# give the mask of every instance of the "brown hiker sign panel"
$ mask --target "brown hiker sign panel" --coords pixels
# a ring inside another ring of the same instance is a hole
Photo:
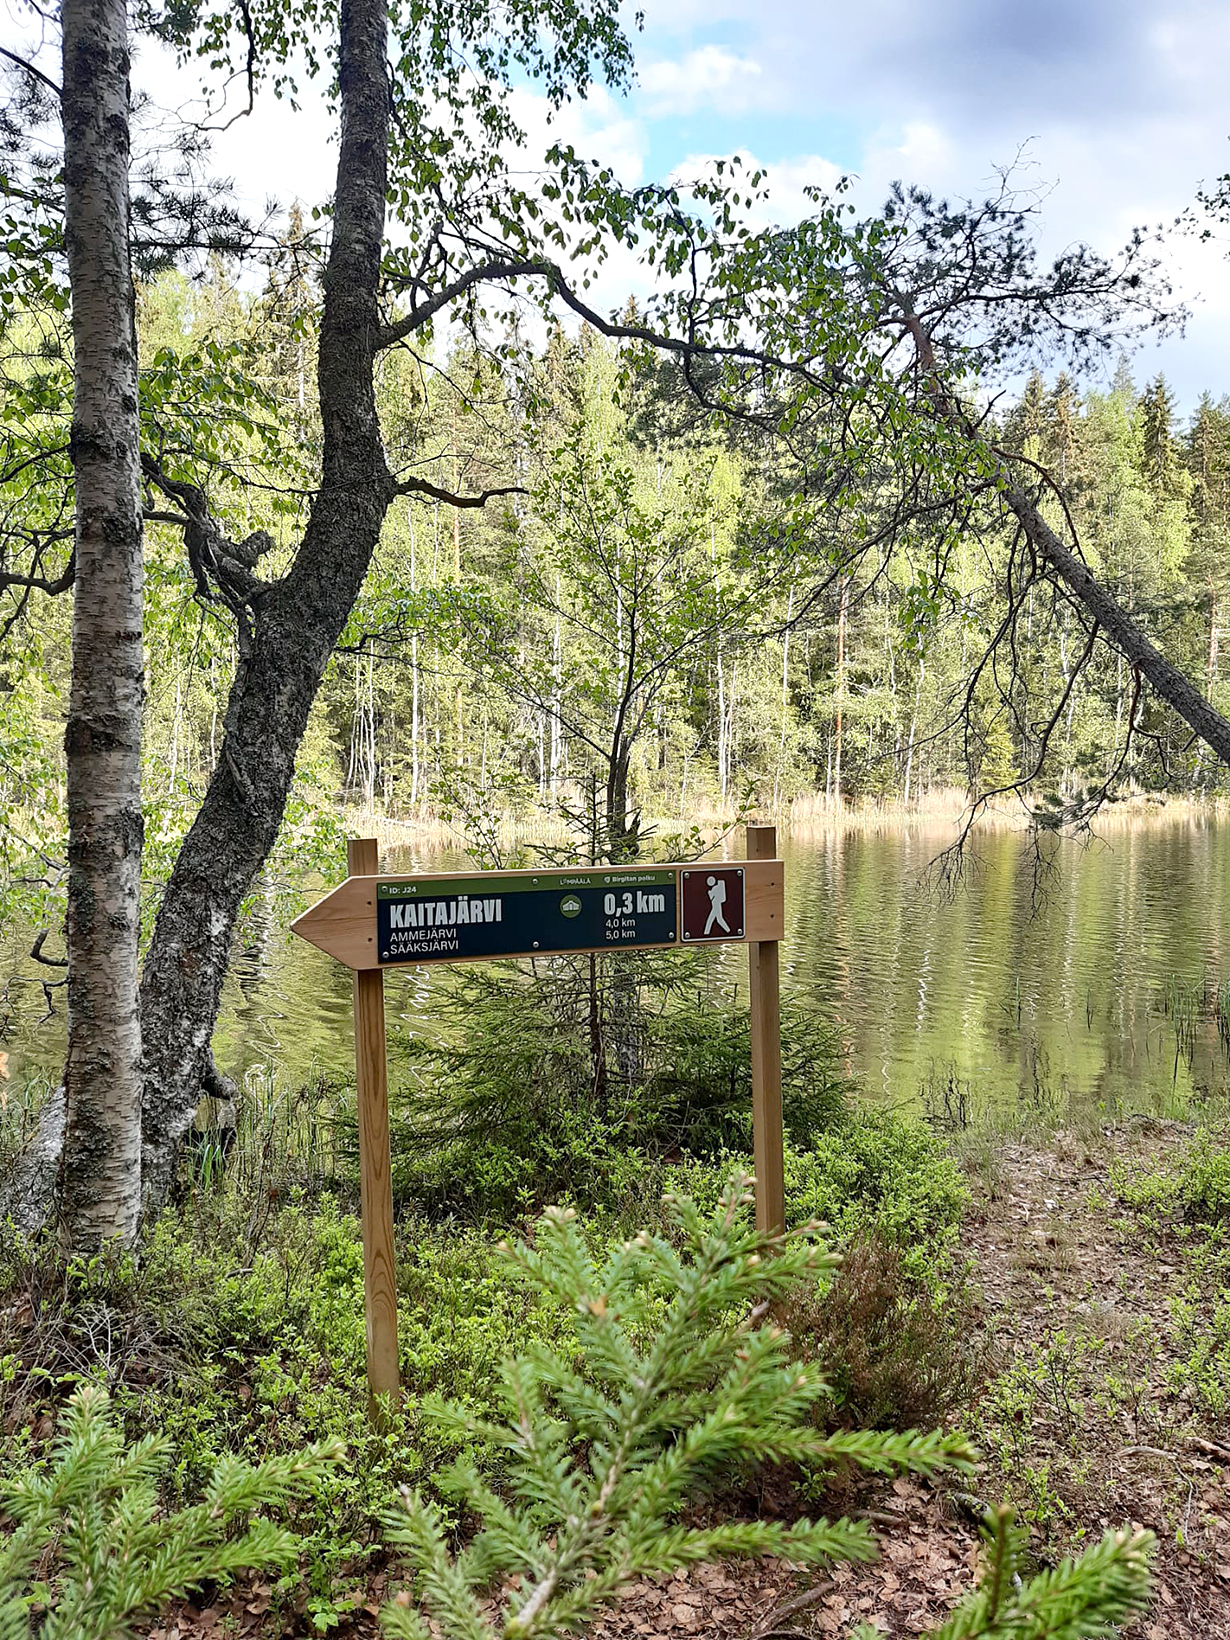
[[[702,868],[681,870],[681,938],[684,943],[742,940],[744,936],[745,914],[745,868]]]
[[[357,971],[401,964],[470,961],[676,946],[682,944],[780,939],[784,912],[782,862],[772,859],[727,866],[580,867],[565,871],[464,872],[405,877],[352,875],[295,921],[291,930]]]

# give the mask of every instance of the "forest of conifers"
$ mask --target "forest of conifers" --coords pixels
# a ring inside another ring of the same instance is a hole
[[[623,749],[630,815],[685,817],[838,799],[923,801],[938,789],[997,790],[1030,768],[1028,699],[1061,696],[1083,645],[1066,603],[1039,595],[1021,627],[1027,646],[985,668],[963,713],[972,666],[1000,619],[1009,532],[976,516],[948,551],[941,595],[919,601],[934,541],[834,574],[845,522],[837,509],[819,520],[833,540],[804,539],[758,438],[695,410],[671,363],[629,352],[585,329],[547,336],[530,378],[513,392],[490,361],[460,349],[429,374],[412,355],[391,349],[378,368],[378,394],[390,438],[416,450],[419,470],[453,493],[497,492],[484,508],[460,509],[418,494],[391,508],[372,572],[328,672],[300,760],[286,839],[299,856],[344,804],[408,819],[450,816],[472,829],[479,812],[592,814]],[[1109,387],[1036,372],[990,408],[1000,443],[1058,476],[1089,565],[1158,644],[1223,707],[1227,696],[1220,642],[1230,570],[1230,402],[1210,392],[1184,417],[1162,375],[1140,387],[1123,358]],[[247,387],[247,410],[196,430],[222,473],[235,470],[240,530],[293,531],[320,436],[314,404],[311,267],[291,243],[262,291],[242,290],[218,258],[200,281],[166,274],[139,291],[143,362],[153,378],[166,360],[166,394],[182,391],[184,365]],[[180,530],[150,523],[147,547],[147,873],[171,855],[217,759],[235,632],[226,612],[198,600]],[[1215,790],[1225,771],[1162,704],[1134,694],[1130,666],[1109,649],[1094,653],[1060,716],[1043,781],[1063,796],[1107,777],[1133,711],[1137,733],[1116,788],[1185,793]],[[0,707],[6,751],[0,786],[9,858],[52,845],[62,822],[61,728],[68,661],[68,609],[62,600],[34,599],[24,614],[23,643],[7,647]],[[33,314],[7,332],[8,417],[64,403],[69,365],[55,315]],[[18,472],[5,487],[10,510],[31,508],[30,475]]]

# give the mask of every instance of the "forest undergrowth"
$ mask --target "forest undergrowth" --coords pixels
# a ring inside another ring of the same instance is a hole
[[[689,1505],[694,1524],[848,1516],[868,1522],[881,1540],[878,1559],[807,1571],[783,1558],[748,1567],[714,1561],[639,1579],[598,1632],[605,1636],[848,1634],[859,1619],[893,1636],[928,1632],[972,1585],[983,1509],[1007,1501],[1028,1533],[1025,1566],[1041,1572],[1123,1523],[1158,1535],[1154,1606],[1125,1635],[1230,1636],[1230,1330],[1230,1158],[1221,1111],[1207,1110],[1198,1122],[1141,1123],[1020,1135],[952,1134],[858,1104],[815,1039],[788,1059],[787,1219],[791,1225],[819,1219],[844,1262],[774,1306],[797,1358],[816,1366],[830,1387],[808,1416],[823,1432],[940,1429],[970,1439],[982,1457],[972,1476],[870,1476],[849,1465],[764,1464],[734,1470]],[[439,1391],[480,1419],[494,1415],[502,1361],[538,1349],[568,1349],[568,1320],[507,1263],[499,1244],[530,1229],[546,1200],[574,1201],[589,1251],[599,1257],[643,1230],[672,1234],[666,1195],[684,1192],[709,1211],[744,1155],[743,1090],[728,1071],[745,1053],[736,1016],[706,1066],[678,1019],[666,1030],[673,1063],[693,1063],[693,1079],[659,1080],[634,1114],[644,1143],[628,1144],[628,1102],[605,1090],[605,1114],[550,1099],[499,1128],[488,1121],[495,1059],[450,1065],[469,1117],[448,1130],[402,1113],[397,1133],[399,1331],[405,1402],[381,1432],[370,1425],[365,1388],[361,1246],[344,1089],[318,1084],[274,1107],[246,1112],[228,1157],[199,1146],[142,1256],[65,1261],[6,1238],[0,1265],[0,1471],[15,1472],[45,1451],[81,1383],[102,1385],[129,1440],[155,1432],[167,1443],[157,1488],[168,1510],[195,1503],[220,1460],[289,1458],[312,1442],[342,1442],[347,1458],[279,1511],[296,1544],[286,1571],[207,1585],[153,1628],[156,1637],[375,1633],[377,1612],[400,1578],[382,1521],[402,1488],[421,1488],[457,1542],[475,1529],[467,1509],[436,1486],[446,1464],[469,1459],[499,1484],[505,1461],[488,1441],[445,1429],[423,1407]],[[552,1065],[542,1019],[525,1028]]]

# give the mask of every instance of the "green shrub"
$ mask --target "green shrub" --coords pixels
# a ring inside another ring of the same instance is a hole
[[[839,1128],[818,1137],[809,1152],[786,1151],[785,1182],[787,1223],[800,1223],[813,1218],[829,1224],[833,1241],[840,1246],[868,1226],[902,1249],[907,1273],[936,1282],[945,1267],[970,1195],[960,1169],[927,1127],[887,1112],[863,1108]]]
[[[1180,1176],[1180,1199],[1189,1218],[1205,1222],[1220,1222],[1230,1216],[1230,1150],[1216,1144],[1208,1132],[1202,1132],[1197,1137],[1184,1159]]]
[[[1198,1407],[1218,1421],[1223,1420],[1230,1411],[1230,1299],[1215,1295],[1203,1294],[1193,1288],[1169,1302],[1176,1356],[1167,1369],[1167,1383],[1175,1392],[1185,1392]]]
[[[1230,1217],[1230,1151],[1216,1142],[1207,1131],[1200,1131],[1180,1156],[1151,1164],[1117,1162],[1111,1167],[1110,1182],[1119,1200],[1136,1211],[1167,1216],[1179,1214],[1195,1222],[1218,1223]]]
[[[595,1259],[570,1210],[549,1211],[533,1241],[510,1254],[515,1276],[492,1277],[482,1256],[471,1273],[486,1290],[508,1292],[516,1350],[470,1405],[428,1400],[372,1446],[353,1443],[343,1467],[340,1441],[247,1463],[228,1453],[212,1468],[199,1501],[172,1514],[160,1508],[159,1489],[175,1440],[168,1430],[126,1446],[104,1394],[88,1387],[71,1396],[48,1454],[0,1484],[0,1640],[119,1640],[172,1596],[245,1567],[287,1563],[305,1543],[252,1511],[289,1506],[295,1525],[344,1537],[332,1487],[352,1471],[391,1494],[396,1449],[417,1417],[439,1453],[451,1447],[453,1464],[424,1466],[437,1491],[466,1505],[480,1529],[454,1554],[450,1526],[432,1501],[410,1490],[389,1523],[389,1542],[409,1553],[435,1630],[428,1630],[409,1591],[385,1609],[388,1633],[455,1640],[547,1640],[585,1630],[632,1579],[720,1555],[772,1553],[795,1563],[867,1556],[874,1546],[866,1522],[732,1520],[702,1527],[686,1524],[685,1509],[712,1481],[766,1459],[826,1464],[845,1459],[874,1469],[967,1470],[973,1457],[959,1436],[822,1432],[809,1413],[826,1392],[822,1370],[790,1359],[787,1338],[766,1313],[815,1281],[834,1262],[814,1244],[811,1229],[769,1240],[749,1229],[747,1180],[736,1178],[708,1217],[684,1199],[670,1204],[671,1236],[638,1235]],[[935,1640],[967,1640],[1007,1633],[1069,1637],[1107,1632],[1147,1600],[1149,1535],[1111,1534],[1085,1555],[1024,1584],[1017,1575],[1024,1541],[1002,1510],[988,1521],[990,1571]],[[322,1235],[293,1211],[279,1229],[278,1253],[316,1249],[310,1270],[287,1263],[280,1306],[272,1250],[257,1252],[258,1269],[216,1267],[246,1339],[276,1336],[279,1353],[240,1364],[277,1397],[263,1428],[266,1446],[287,1436],[282,1401],[315,1387],[294,1379],[287,1296],[296,1284],[295,1316],[312,1318],[329,1291],[345,1305],[356,1272],[350,1221],[326,1217]],[[168,1272],[204,1279],[191,1226],[171,1236],[164,1221],[153,1277],[128,1262],[74,1276],[95,1301],[152,1297],[150,1279],[169,1306]],[[349,1603],[337,1583],[342,1564],[308,1553],[306,1587],[289,1571],[279,1587],[323,1627],[335,1622]],[[439,1253],[411,1274],[435,1300],[471,1267]],[[501,1456],[499,1487],[479,1473],[478,1454]],[[452,1332],[451,1320],[436,1315],[436,1334]]]
[[[508,1279],[489,1236],[419,1223],[398,1226],[399,1326],[407,1404],[392,1428],[380,1435],[367,1417],[361,1240],[358,1221],[329,1197],[282,1202],[263,1218],[258,1240],[251,1239],[252,1203],[229,1186],[191,1199],[160,1219],[139,1263],[130,1258],[65,1261],[12,1240],[0,1246],[0,1428],[15,1432],[0,1444],[13,1464],[31,1449],[24,1432],[54,1423],[70,1390],[97,1371],[97,1340],[105,1338],[114,1409],[130,1434],[156,1428],[171,1443],[161,1486],[172,1503],[197,1497],[216,1464],[230,1453],[254,1462],[326,1435],[344,1440],[352,1457],[298,1505],[296,1519],[306,1596],[296,1577],[279,1590],[286,1599],[305,1599],[323,1622],[378,1544],[378,1516],[402,1483],[428,1484],[435,1467],[456,1453],[438,1429],[418,1417],[418,1396],[445,1386],[479,1410],[491,1410],[500,1361],[548,1324],[522,1283]]]
[[[636,1107],[649,1135],[649,1147],[657,1151],[683,1152],[712,1161],[731,1151],[749,1150],[752,1144],[750,1015],[747,1009],[721,1008],[699,999],[694,1004],[665,1013],[650,1030],[653,1054]],[[849,1109],[854,1087],[844,1071],[841,1043],[834,1027],[787,1000],[781,1010],[783,1125],[790,1144],[805,1150],[822,1134],[841,1125]]]
[[[904,1249],[871,1227],[856,1234],[830,1284],[802,1291],[779,1314],[802,1358],[817,1363],[825,1373],[834,1399],[822,1409],[829,1424],[874,1429],[900,1429],[938,1425],[948,1413],[967,1402],[980,1371],[980,1356],[970,1339],[970,1308],[958,1295],[937,1295],[908,1270]]]
[[[632,1581],[723,1556],[773,1554],[797,1565],[869,1558],[875,1548],[867,1522],[731,1520],[703,1526],[686,1523],[683,1511],[711,1482],[765,1459],[827,1465],[842,1459],[878,1471],[968,1469],[973,1456],[956,1436],[819,1431],[810,1413],[826,1391],[820,1368],[790,1359],[786,1335],[765,1314],[814,1281],[831,1261],[812,1244],[810,1230],[768,1240],[748,1229],[746,1180],[736,1178],[708,1216],[684,1198],[673,1203],[674,1237],[640,1234],[596,1263],[568,1210],[548,1210],[533,1244],[511,1253],[526,1278],[568,1324],[567,1347],[526,1351],[501,1371],[501,1419],[488,1423],[438,1400],[432,1414],[467,1440],[485,1439],[505,1452],[504,1484],[497,1492],[469,1461],[458,1462],[438,1483],[467,1506],[479,1530],[457,1550],[437,1508],[411,1491],[389,1519],[389,1540],[406,1553],[417,1575],[417,1588],[403,1591],[381,1614],[385,1631],[400,1640],[566,1640],[605,1616]],[[932,1640],[968,1640],[1013,1635],[1071,1640],[1110,1632],[1149,1601],[1150,1533],[1107,1533],[1099,1545],[1025,1583],[1021,1573],[1028,1535],[1004,1509],[987,1516],[987,1574]]]
[[[564,1198],[588,1208],[609,1207],[629,1195],[646,1159],[687,1156],[717,1162],[752,1145],[749,1014],[695,990],[697,968],[690,952],[651,982],[640,959],[605,959],[592,986],[585,966],[564,964],[539,978],[498,973],[463,975],[443,1006],[443,1042],[412,1038],[401,1044],[392,1105],[394,1189],[397,1199],[433,1216],[454,1213],[473,1221],[507,1221]],[[844,1119],[851,1096],[835,1031],[814,1015],[787,1005],[782,1022],[784,1124],[792,1142],[803,1148]]]
[[[414,1493],[390,1519],[390,1541],[406,1550],[420,1574],[427,1610],[448,1636],[561,1636],[593,1622],[636,1578],[727,1555],[772,1554],[800,1564],[869,1558],[875,1548],[866,1522],[737,1521],[699,1528],[681,1523],[679,1514],[710,1482],[765,1461],[830,1462],[841,1457],[880,1472],[970,1470],[973,1455],[958,1436],[845,1432],[826,1436],[809,1421],[808,1411],[827,1392],[820,1368],[790,1360],[787,1336],[764,1315],[768,1306],[816,1279],[834,1261],[814,1244],[810,1228],[768,1241],[749,1227],[747,1180],[736,1175],[708,1216],[684,1197],[672,1203],[672,1239],[641,1233],[598,1262],[591,1257],[571,1209],[548,1209],[531,1247],[521,1243],[509,1256],[568,1327],[563,1349],[531,1348],[503,1367],[500,1377],[501,1419],[491,1423],[437,1399],[430,1413],[470,1442],[483,1438],[505,1453],[504,1486],[498,1494],[470,1460],[457,1463],[436,1483],[461,1500],[482,1524],[476,1537],[454,1555],[438,1510]],[[421,1640],[428,1630],[411,1603],[403,1599],[385,1609],[386,1629]],[[515,1578],[504,1613],[493,1628],[480,1597],[497,1578]]]

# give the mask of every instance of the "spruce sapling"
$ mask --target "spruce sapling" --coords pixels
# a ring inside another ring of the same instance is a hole
[[[818,1369],[792,1361],[787,1337],[767,1319],[772,1304],[838,1261],[815,1243],[814,1227],[768,1239],[749,1228],[750,1179],[736,1176],[709,1218],[683,1197],[670,1202],[683,1249],[644,1232],[596,1266],[568,1209],[544,1214],[536,1244],[507,1250],[536,1289],[570,1318],[575,1348],[568,1356],[537,1344],[502,1370],[505,1423],[488,1423],[436,1399],[427,1410],[458,1433],[485,1438],[506,1454],[506,1486],[498,1493],[464,1460],[437,1480],[482,1522],[476,1536],[457,1554],[449,1549],[440,1512],[410,1491],[388,1522],[390,1543],[405,1550],[418,1575],[417,1596],[405,1591],[381,1615],[385,1631],[396,1640],[429,1640],[428,1616],[447,1640],[551,1640],[585,1631],[639,1577],[721,1557],[775,1555],[798,1565],[871,1558],[876,1546],[865,1521],[735,1522],[703,1527],[682,1524],[679,1512],[707,1482],[758,1461],[788,1461],[821,1468],[844,1457],[872,1471],[969,1472],[975,1455],[956,1435],[846,1431],[823,1436],[807,1413],[826,1388]],[[988,1514],[986,1573],[931,1640],[1100,1640],[1149,1601],[1149,1533],[1110,1533],[1084,1554],[1023,1582],[1020,1565],[1027,1535],[1004,1508]]]
[[[201,1502],[169,1516],[160,1513],[157,1483],[171,1443],[151,1434],[128,1447],[103,1389],[86,1385],[72,1395],[45,1465],[35,1465],[0,1483],[0,1515],[14,1524],[0,1547],[0,1640],[117,1640],[125,1640],[139,1620],[158,1611],[167,1601],[209,1581],[224,1580],[239,1570],[293,1563],[296,1541],[291,1532],[251,1513],[312,1493],[344,1454],[342,1442],[334,1441],[251,1465],[229,1455],[218,1461]]]
[[[584,1629],[637,1577],[725,1556],[772,1555],[806,1565],[871,1558],[876,1546],[866,1522],[740,1521],[702,1527],[681,1524],[678,1513],[709,1482],[764,1460],[824,1466],[845,1458],[871,1470],[970,1471],[974,1457],[964,1439],[946,1434],[848,1432],[823,1435],[807,1415],[826,1390],[820,1369],[791,1360],[787,1335],[768,1318],[769,1306],[838,1261],[816,1243],[814,1226],[768,1239],[750,1227],[750,1179],[736,1175],[710,1217],[685,1198],[668,1199],[683,1248],[644,1232],[595,1265],[570,1210],[550,1209],[542,1218],[536,1246],[519,1245],[508,1253],[538,1291],[569,1315],[576,1348],[570,1355],[537,1344],[502,1369],[503,1424],[486,1422],[438,1400],[425,1409],[446,1426],[505,1452],[507,1495],[495,1492],[469,1460],[456,1463],[436,1483],[475,1512],[483,1526],[465,1549],[451,1553],[440,1512],[415,1492],[388,1521],[390,1542],[405,1549],[419,1574],[422,1603],[448,1640],[547,1640]],[[383,1620],[389,1635],[423,1640],[430,1632],[407,1594],[386,1607]],[[511,1586],[497,1619],[487,1617],[481,1596],[501,1580]]]

